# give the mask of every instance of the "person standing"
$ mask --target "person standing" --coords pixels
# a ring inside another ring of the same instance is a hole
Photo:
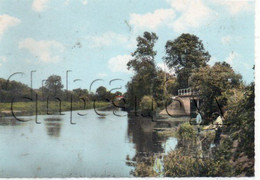
[[[197,109],[196,113],[197,113],[196,119],[196,123],[198,132],[197,136],[199,136],[200,132],[200,125],[202,121],[202,118],[200,113]]]

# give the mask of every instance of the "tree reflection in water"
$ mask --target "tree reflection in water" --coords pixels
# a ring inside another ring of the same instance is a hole
[[[16,119],[12,118],[1,118],[0,116],[0,126],[4,126],[13,125],[11,126],[19,125],[19,124]]]
[[[58,137],[60,136],[61,124],[62,126],[61,121],[61,119],[59,118],[46,118],[45,120],[45,124],[47,132],[47,133],[49,136]]]
[[[138,162],[144,162],[149,160],[149,156],[154,155],[158,155],[163,154],[165,150],[164,149],[163,145],[169,137],[164,136],[160,136],[157,132],[165,130],[170,130],[174,131],[177,127],[180,122],[173,121],[161,120],[151,121],[151,118],[137,117],[133,117],[129,116],[128,121],[128,135],[130,142],[134,143],[135,145],[136,152],[135,156],[131,159],[128,156],[126,159],[131,161]]]
[[[0,117],[0,126],[13,126],[22,125],[26,124],[27,121],[31,121],[33,119],[28,118],[24,118],[25,121],[23,122],[19,121],[12,117]]]

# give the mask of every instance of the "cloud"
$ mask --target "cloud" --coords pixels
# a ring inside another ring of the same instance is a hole
[[[215,15],[214,11],[204,4],[202,0],[191,0],[193,1],[187,0],[167,0],[171,5],[174,10],[180,13],[180,15],[177,19],[177,20],[172,23],[172,25],[171,25],[176,32],[182,32],[186,31],[190,28],[198,28],[208,23],[212,19],[213,15]]]
[[[225,62],[229,63],[234,71],[238,73],[242,74],[242,76],[247,78],[248,75],[252,72],[252,68],[254,64],[251,64],[250,61],[245,61],[245,60],[242,55],[237,53],[233,51],[228,54],[228,55],[224,60],[220,60],[214,57],[211,58],[209,62],[209,65],[213,66],[216,62]]]
[[[132,59],[132,56],[128,55],[119,55],[115,57],[109,59],[108,64],[109,69],[113,72],[131,73],[132,73],[132,71],[127,69],[127,64],[130,59]]]
[[[233,51],[230,53],[229,54],[224,61],[231,65],[231,66],[235,66],[240,62],[238,61],[235,62],[234,60],[236,60],[234,59],[238,60],[240,59],[240,55],[236,52]],[[211,57],[210,61],[209,62],[210,65],[213,65],[217,62],[221,62],[224,60],[220,60],[215,57]]]
[[[8,59],[4,56],[0,56],[0,62],[6,62],[7,60]]]
[[[4,56],[0,56],[0,67],[3,65],[1,64],[7,61],[7,58]]]
[[[221,15],[218,10],[219,6],[223,6],[227,9],[229,13],[234,15],[240,13],[240,12],[251,11],[254,9],[254,3],[247,0],[214,0],[210,1],[202,0],[164,0],[170,4],[171,8],[167,9],[158,9],[153,12],[151,12],[144,14],[136,14],[134,13],[130,14],[130,19],[129,24],[133,26],[135,31],[148,29],[153,31],[157,30],[158,27],[163,26],[167,26],[173,28],[175,32],[182,33],[187,32],[191,29],[195,29],[200,28],[215,22],[213,21]],[[220,7],[221,11],[224,8]]]
[[[214,0],[213,2],[218,5],[224,6],[231,15],[236,15],[242,12],[246,12],[253,11],[254,9],[254,1],[249,2],[248,0]]]
[[[0,56],[0,67],[1,67],[3,63],[7,61],[7,58],[4,56]]]
[[[71,0],[65,0],[64,5],[67,6],[69,5],[70,1]]]
[[[224,61],[230,64],[234,70],[242,74],[243,74],[244,77],[246,77],[249,71],[252,70],[253,65],[245,61],[245,59],[241,55],[236,52],[232,51]]]
[[[219,60],[215,57],[211,57],[208,63],[208,64],[212,66],[217,62],[219,62]]]
[[[135,44],[136,46],[136,42],[134,38],[130,38],[124,35],[115,33],[113,32],[107,32],[103,34],[98,36],[87,36],[86,38],[89,45],[89,47],[94,48],[99,48],[103,47],[108,46],[119,44],[120,45],[124,45],[129,48],[132,48]]]
[[[232,39],[232,37],[230,36],[225,36],[221,38],[221,42],[223,45],[230,44],[230,43]]]
[[[41,12],[45,10],[47,8],[47,4],[49,0],[34,0],[32,4],[32,9],[37,12]]]
[[[99,78],[103,78],[109,76],[105,73],[98,73],[97,76]]]
[[[88,0],[81,0],[77,2],[81,2],[82,5],[86,6],[88,4]],[[64,5],[67,6],[70,4],[70,0],[65,0]]]
[[[82,0],[82,4],[85,5],[89,4],[88,3],[88,1],[86,0]]]
[[[6,30],[10,27],[14,26],[20,23],[21,22],[18,18],[14,17],[4,14],[5,15],[0,15],[0,39],[1,37]]]
[[[166,64],[165,66],[164,63],[157,63],[157,67],[158,67],[162,70],[170,74],[171,75],[175,74],[175,73],[174,69],[169,69]]]
[[[130,14],[130,19],[129,24],[134,26],[135,29],[146,29],[155,30],[160,26],[164,24],[166,24],[166,25],[171,22],[174,18],[175,17],[175,13],[173,9],[158,9],[153,12],[154,13],[140,14],[136,14],[134,13]]]
[[[166,0],[172,7],[168,9],[158,9],[151,13],[141,14],[136,14],[134,13],[130,14],[130,19],[129,24],[133,26],[135,30],[140,30],[147,29],[155,31],[158,27],[163,26],[167,26],[173,28],[175,32],[181,32],[186,31],[190,28],[198,28],[210,22],[216,14],[213,10],[206,5],[203,0]]]
[[[61,58],[57,55],[54,54],[58,53],[62,53],[64,50],[64,46],[60,43],[56,41],[37,41],[31,38],[27,38],[19,42],[19,49],[26,49],[34,56],[38,58],[42,62],[58,62],[60,59]]]
[[[234,59],[239,57],[239,54],[235,52],[232,51],[229,55],[225,60],[225,61],[231,65],[235,65],[234,60]]]

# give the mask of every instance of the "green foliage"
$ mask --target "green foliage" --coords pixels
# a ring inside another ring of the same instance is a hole
[[[49,101],[54,101],[58,98],[63,101],[69,101],[71,96],[73,102],[80,101],[95,101],[93,100],[100,101],[105,101],[109,100],[112,101],[114,97],[118,95],[122,95],[122,93],[118,91],[116,93],[112,93],[106,90],[106,88],[102,86],[98,88],[96,94],[89,94],[88,90],[79,88],[71,90],[73,91],[68,90],[68,91],[63,89],[63,85],[60,76],[52,75],[45,81],[45,85],[38,89],[33,89],[32,98],[34,101],[37,93],[39,101],[47,101],[47,97]],[[14,81],[10,81],[0,78],[0,102],[10,102],[13,100],[16,102],[25,102],[29,101],[23,97],[31,98],[31,88],[24,84],[19,82]]]
[[[194,139],[195,136],[196,138],[196,132],[193,125],[189,125],[191,124],[188,122],[181,124],[179,128],[178,129],[178,136],[180,140],[184,141],[185,144],[188,141],[190,141]]]
[[[177,150],[169,153],[164,159],[164,164],[165,176],[168,177],[212,177],[227,176],[231,176],[230,171],[231,167],[228,161],[224,159],[220,159],[216,161],[212,159],[206,158],[208,159],[201,159],[188,155],[183,155],[183,154],[181,150]]]
[[[132,55],[134,58],[127,63],[128,69],[133,69],[135,73],[131,81],[127,83],[127,91],[126,96],[127,102],[129,109],[133,109],[135,103],[139,107],[141,101],[144,96],[152,96],[157,103],[157,107],[164,107],[164,101],[167,96],[167,90],[169,94],[174,94],[177,90],[175,84],[177,79],[168,74],[155,66],[154,59],[156,52],[154,49],[154,45],[158,39],[157,35],[154,33],[144,32],[143,36],[137,38],[137,48]]]
[[[183,155],[193,153],[191,154],[195,154],[196,142],[197,132],[195,128],[194,129],[194,125],[189,125],[191,124],[187,122],[180,125],[177,130],[178,143],[177,146],[178,148],[182,148]]]
[[[73,92],[75,95],[76,96],[79,98],[83,98],[88,99],[89,93],[87,89],[76,88],[78,89],[73,89]]]
[[[201,96],[200,110],[203,112],[205,117],[209,119],[214,112],[219,112],[219,108],[216,102],[216,98],[221,108],[226,106],[229,97],[223,96],[226,92],[226,95],[230,89],[242,89],[242,79],[240,74],[236,74],[230,65],[224,62],[222,63],[215,63],[213,67],[207,66],[202,67],[194,71],[190,79],[191,84],[193,88],[198,91]],[[208,123],[207,119],[204,123]]]
[[[242,163],[242,166],[237,166],[236,170],[236,174],[240,174],[244,173],[248,176],[254,176],[254,154],[255,156],[254,147],[254,121],[255,123],[254,113],[255,109],[254,108],[255,103],[254,102],[255,95],[254,88],[254,83],[252,83],[246,87],[242,97],[241,96],[236,104],[231,101],[226,105],[228,110],[226,114],[226,122],[231,126],[226,127],[225,131],[231,135],[232,141],[237,141],[238,143],[237,147],[235,147],[234,157],[233,161]],[[234,94],[232,98],[236,97],[236,94]]]
[[[172,95],[170,96],[174,95],[177,95],[178,90],[179,86],[179,84],[176,77],[172,76],[168,75],[170,76],[167,76],[166,82],[166,86],[167,94]]]
[[[157,35],[154,33],[144,32],[143,37],[137,37],[137,48],[135,52],[131,55],[135,58],[131,60],[127,63],[128,69],[134,68],[132,69],[138,74],[144,72],[148,72],[152,69],[155,69],[154,60],[155,54],[156,56],[156,51],[153,50],[155,43],[158,39]]]
[[[13,104],[13,108],[15,112],[15,114],[24,115],[31,115],[35,114],[35,102],[16,102]],[[72,102],[72,109],[74,110],[78,110],[89,109],[93,108],[93,102],[88,102],[84,109],[84,105],[83,103],[78,101],[79,102]],[[4,115],[3,110],[9,116],[11,116],[11,103],[0,103],[0,116]],[[49,103],[49,113],[59,113],[60,109],[59,102],[51,101]],[[46,105],[47,107],[46,102],[40,102],[39,100],[38,105],[38,114],[47,114]],[[63,101],[61,104],[61,111],[70,111],[71,105],[71,103],[69,102]],[[95,104],[96,108],[105,107],[109,105],[108,103],[104,102],[96,102]]]
[[[134,176],[139,177],[155,177],[159,175],[153,170],[153,164],[155,159],[151,156],[148,161],[148,162],[144,163],[146,162],[141,162],[137,163],[137,164],[134,171],[132,173]]]
[[[166,89],[164,84],[165,80],[165,77],[167,74],[161,70],[157,70],[157,74],[155,79],[154,80],[152,88],[153,88],[152,91],[153,91],[152,94],[154,99],[159,107],[163,107],[164,103],[164,101],[166,93]]]
[[[14,98],[20,101],[26,101],[23,99],[20,98],[24,96],[30,97],[30,88],[26,85],[19,82],[13,81],[8,81],[4,79],[0,78],[0,102],[12,102],[10,101]],[[19,98],[21,99],[18,99]]]
[[[203,144],[203,151],[209,151],[209,146],[205,147],[205,143],[208,145],[212,144],[213,139],[210,132],[204,132],[202,137],[200,138],[197,137],[196,127],[189,124],[189,123],[185,123],[180,125],[177,132],[178,142],[177,148],[169,153],[164,159],[164,164],[165,176],[172,177],[206,177],[213,176],[211,177],[222,176],[232,176],[233,174],[232,167],[228,157],[228,152],[232,152],[226,147],[230,147],[230,144],[226,144],[221,146],[221,150],[217,150],[215,155],[212,157],[208,157],[200,158],[196,153],[198,146],[197,141],[201,139],[209,136]]]
[[[202,42],[197,36],[189,34],[182,34],[182,35],[175,39],[176,40],[168,40],[165,46],[166,52],[166,56],[164,57],[165,61],[169,68],[174,68],[177,75],[178,81],[180,88],[187,88],[188,86],[188,79],[192,71],[192,69],[195,69],[206,65],[210,58],[209,52],[205,51],[204,46]]]
[[[128,82],[127,87],[127,94],[126,96],[128,105],[132,108],[134,107],[135,101],[135,96],[138,106],[143,96],[148,95],[152,95],[155,79],[157,74],[156,73],[156,69],[154,61],[154,56],[155,58],[156,52],[153,48],[158,38],[156,34],[154,33],[144,32],[143,36],[137,38],[137,48],[133,54],[132,52],[133,59],[131,60],[127,63],[128,69],[133,69],[135,73],[135,74],[130,82]]]
[[[169,153],[164,159],[165,176],[176,177],[198,176],[202,177],[206,177],[210,176],[214,177],[223,176],[254,176],[254,85],[253,83],[246,87],[241,89],[231,89],[226,91],[222,95],[228,98],[226,107],[227,111],[225,114],[225,123],[231,125],[227,126],[223,126],[224,135],[222,135],[220,145],[211,149],[213,156],[208,157],[201,159],[197,157],[194,153],[196,146],[194,146],[195,133],[192,127],[187,123],[182,124],[179,128],[177,133],[178,141],[177,149]],[[211,147],[205,148],[205,144],[211,144],[213,140],[211,132],[203,132],[202,137],[203,138],[207,137],[203,144],[202,150],[207,151]],[[228,84],[227,85],[232,87],[232,85]]]
[[[61,77],[56,75],[51,75],[53,76],[49,76],[47,80],[45,81],[45,85],[47,92],[48,95],[53,97],[56,96],[61,96],[62,94],[62,88],[65,86],[63,86],[61,81]]]
[[[156,107],[156,103],[154,99],[153,101],[153,97],[149,96],[144,96],[141,101],[140,104],[141,110],[146,112],[155,111]]]
[[[107,95],[107,91],[105,87],[101,86],[99,88],[98,87],[96,91],[98,99],[99,100],[105,101],[106,98],[108,98]]]

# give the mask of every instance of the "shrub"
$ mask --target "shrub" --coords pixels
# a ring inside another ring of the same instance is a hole
[[[168,177],[208,177],[213,176],[211,177],[224,176],[230,176],[232,175],[231,170],[231,166],[229,162],[230,161],[228,161],[222,157],[218,159],[213,160],[215,159],[208,158],[202,159],[189,155],[183,155],[182,150],[177,150],[170,152],[164,159],[164,164],[165,176]]]
[[[154,99],[152,98],[154,97],[148,96],[144,96],[141,101],[140,104],[141,110],[144,112],[148,112],[155,111],[157,106],[156,107],[156,103]]]

